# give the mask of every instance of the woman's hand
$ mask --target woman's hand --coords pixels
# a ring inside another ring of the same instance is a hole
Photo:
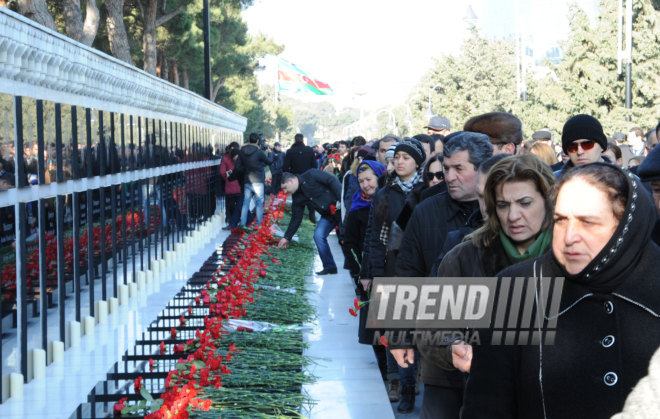
[[[471,365],[473,354],[472,346],[461,341],[451,345],[453,346],[451,348],[452,358],[452,362],[455,368],[463,372],[469,373]]]
[[[414,348],[406,348],[404,349],[390,349],[390,352],[397,362],[400,367],[406,368],[415,363]]]

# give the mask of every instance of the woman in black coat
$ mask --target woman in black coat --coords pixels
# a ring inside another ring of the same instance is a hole
[[[371,208],[365,243],[365,254],[368,254],[367,263],[363,262],[360,278],[366,291],[370,288],[371,280],[376,277],[395,277],[396,258],[403,235],[403,231],[425,185],[421,169],[426,159],[425,151],[420,142],[412,138],[407,138],[397,144],[394,155],[395,171],[389,174],[386,185],[376,192]],[[401,387],[401,401],[397,409],[400,413],[410,413],[414,407],[416,372],[417,368],[415,363],[409,368],[396,367],[396,363],[388,352],[388,373],[390,400],[394,401],[398,398],[396,394],[400,383]]]
[[[463,418],[608,418],[622,409],[626,397],[637,381],[645,375],[651,357],[660,344],[660,286],[657,263],[660,258],[660,248],[649,240],[656,213],[650,198],[637,178],[610,164],[595,163],[572,169],[559,179],[554,214],[552,249],[540,257],[505,269],[499,277],[530,277],[541,302],[544,288],[537,285],[542,277],[565,278],[559,307],[554,316],[543,310],[546,328],[556,321],[555,330],[543,331],[544,344],[516,345],[489,345],[485,342],[475,347],[463,407]]]
[[[344,246],[346,249],[346,264],[359,292],[362,288],[357,279],[358,279],[363,259],[363,246],[367,229],[370,208],[375,194],[378,188],[378,180],[386,171],[385,165],[373,160],[367,160],[360,163],[356,168],[358,188],[352,195],[351,200],[351,205],[344,221]]]

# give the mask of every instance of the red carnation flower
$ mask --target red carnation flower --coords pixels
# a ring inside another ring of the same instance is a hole
[[[134,389],[136,394],[140,394],[140,391],[142,387],[142,383],[143,377],[141,376],[139,377],[137,377],[134,382]]]
[[[127,398],[125,397],[123,398],[122,398],[115,404],[113,408],[114,416],[119,417],[121,416],[121,412],[126,406]]]

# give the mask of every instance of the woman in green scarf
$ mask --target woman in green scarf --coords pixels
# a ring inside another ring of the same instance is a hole
[[[467,237],[465,241],[452,249],[441,261],[436,277],[490,277],[510,266],[541,255],[550,247],[553,218],[551,192],[555,181],[555,177],[550,167],[532,154],[504,157],[490,169],[485,181],[483,196],[485,207],[485,221],[483,225]],[[471,361],[471,346],[463,344],[454,344],[451,352],[442,348],[418,346],[420,353],[442,368],[449,369],[456,368],[468,373]]]

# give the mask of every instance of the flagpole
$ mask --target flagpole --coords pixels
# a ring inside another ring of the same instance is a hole
[[[277,121],[277,117],[279,98],[279,57],[277,57],[277,67],[275,73],[275,113],[276,119]],[[276,141],[280,141],[279,130],[276,123],[275,126],[275,137]]]

